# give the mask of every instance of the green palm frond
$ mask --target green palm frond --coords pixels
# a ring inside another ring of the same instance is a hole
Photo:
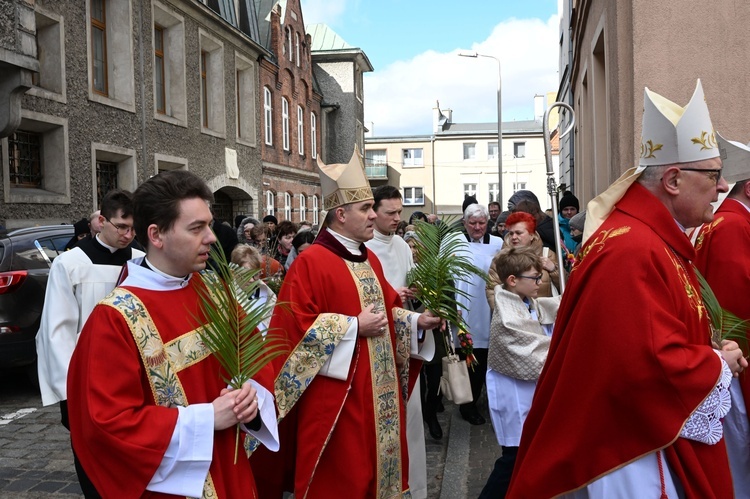
[[[717,345],[721,345],[721,340],[733,340],[738,343],[743,352],[748,352],[748,339],[747,335],[750,328],[750,320],[743,320],[727,310],[721,307],[717,298],[705,278],[696,269],[696,274],[700,284],[703,302],[707,310],[713,333],[712,339]]]
[[[461,227],[454,218],[447,218],[436,224],[417,222],[415,229],[417,237],[417,263],[407,277],[409,285],[416,288],[416,295],[425,307],[443,319],[457,325],[460,329],[467,330],[466,324],[458,312],[458,297],[470,298],[465,292],[457,288],[456,284],[460,281],[468,282],[473,274],[480,275],[486,282],[489,278],[484,271],[474,265],[466,249],[466,241],[461,231]]]
[[[287,352],[288,347],[282,336],[271,330],[267,331],[265,337],[257,329],[273,309],[274,305],[266,303],[260,304],[252,297],[261,282],[254,279],[260,271],[246,269],[227,261],[222,250],[212,247],[211,258],[214,262],[213,271],[207,270],[200,274],[205,287],[199,287],[200,309],[205,321],[200,333],[201,339],[218,361],[224,370],[223,380],[231,387],[239,389],[273,359]],[[236,464],[239,443],[239,426],[238,424],[235,457]]]
[[[275,357],[285,353],[286,345],[281,336],[269,330],[264,338],[257,329],[274,308],[272,304],[257,304],[252,297],[261,282],[254,279],[260,271],[246,269],[227,261],[222,251],[214,247],[211,251],[211,258],[215,262],[213,271],[205,271],[201,275],[205,287],[200,289],[201,311],[207,321],[201,331],[201,338],[223,368],[227,384],[235,388],[239,388]]]

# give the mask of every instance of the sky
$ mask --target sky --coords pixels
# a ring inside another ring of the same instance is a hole
[[[364,75],[365,126],[372,129],[373,136],[426,135],[432,133],[432,111],[438,101],[441,109],[452,109],[455,123],[497,123],[498,62],[490,58],[465,58],[457,54],[475,52],[500,59],[502,86],[502,118],[503,122],[534,119],[534,95],[558,91],[559,34],[558,0],[484,0],[476,2],[464,2],[441,0],[301,0],[304,24],[326,23],[350,45],[363,49],[375,70]]]

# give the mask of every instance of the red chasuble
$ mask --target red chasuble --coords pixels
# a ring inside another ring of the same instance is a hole
[[[363,498],[400,497],[408,490],[408,460],[406,439],[405,408],[409,362],[409,328],[416,315],[403,309],[397,293],[386,281],[378,258],[361,244],[362,256],[354,256],[324,230],[313,245],[298,257],[290,268],[279,294],[279,303],[289,303],[287,308],[277,307],[269,327],[287,334],[293,351],[276,379],[276,396],[280,418],[281,452],[269,458],[279,460],[275,466],[261,448],[250,458],[257,476],[265,477],[259,483],[261,497],[280,497],[277,490],[267,490],[266,486],[274,481],[272,475],[284,466],[294,487],[295,496],[302,499],[349,497]],[[358,336],[347,379],[343,380],[316,374],[331,354],[351,323],[370,302],[389,316],[389,333],[376,340]]]
[[[546,498],[573,491],[618,468],[662,448],[688,497],[732,497],[732,484],[724,442],[708,445],[678,437],[685,422],[716,385],[721,373],[721,361],[711,348],[708,322],[690,261],[695,257],[692,245],[662,204],[637,182],[631,187],[599,230],[586,243],[562,299],[549,352],[525,425],[508,497]]]
[[[85,470],[102,496],[120,498],[165,496],[144,490],[160,464],[169,444],[178,416],[177,408],[156,405],[154,392],[161,398],[178,400],[182,392],[188,403],[211,403],[225,386],[219,364],[200,342],[195,342],[199,302],[196,286],[202,285],[200,277],[196,273],[185,288],[166,291],[155,291],[136,288],[116,288],[126,299],[111,300],[112,294],[94,309],[82,332],[70,365],[68,383],[70,423],[73,446]],[[213,489],[219,498],[256,497],[256,491],[252,472],[240,448],[240,456],[235,466],[235,427],[214,433],[213,455],[204,494]],[[131,311],[136,309],[126,294],[131,292],[145,307],[145,316],[150,316],[165,348],[151,350],[145,338],[143,352],[139,351],[129,325],[119,311],[105,302]],[[169,357],[170,373],[177,374],[151,387],[148,370],[164,364],[165,356]]]
[[[712,223],[704,225],[696,241],[696,266],[710,285],[722,307],[744,320],[750,319],[750,245],[750,212],[739,202],[733,199],[726,199],[718,209]],[[750,376],[744,373],[738,378],[747,407],[750,402]]]

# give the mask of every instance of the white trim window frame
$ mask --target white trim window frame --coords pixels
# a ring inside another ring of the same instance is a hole
[[[317,159],[317,119],[315,113],[311,113],[310,119],[311,129],[311,155],[313,159]]]
[[[292,197],[290,193],[286,192],[284,194],[284,203],[285,201],[284,210],[284,216],[285,220],[291,220],[292,216]]]
[[[403,187],[403,202],[404,206],[422,206],[425,204],[424,195],[424,187],[411,186],[409,187]]]
[[[313,217],[312,224],[314,225],[318,225],[319,223],[319,199],[317,195],[313,195],[312,198],[312,203]]]
[[[275,215],[275,193],[269,189],[266,193],[266,215]]]
[[[282,146],[285,151],[290,151],[289,128],[289,103],[286,98],[282,97]]]
[[[297,109],[298,133],[298,152],[300,156],[304,156],[304,111],[302,107],[298,105]]]
[[[273,125],[272,120],[273,116],[272,111],[272,95],[271,91],[268,87],[264,87],[264,103],[265,135],[265,144],[270,146],[273,145]]]
[[[463,142],[463,160],[476,160],[476,142]]]
[[[305,220],[306,218],[307,211],[306,204],[306,197],[304,193],[300,193],[299,196],[299,208],[300,222]]]
[[[414,167],[421,167],[424,165],[423,150],[422,148],[407,148],[402,150],[403,162],[403,168]]]

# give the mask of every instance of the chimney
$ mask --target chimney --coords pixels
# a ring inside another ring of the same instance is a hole
[[[365,134],[364,134],[366,138],[371,138],[375,136],[374,133],[374,122],[370,121],[365,123],[365,129]]]
[[[545,109],[545,101],[544,103],[545,96],[536,94],[534,97],[534,119],[539,121],[543,120]]]
[[[433,133],[439,133],[443,131],[445,124],[450,123],[452,118],[452,110],[449,109],[445,110],[441,110],[439,105],[439,101],[436,101],[436,107],[433,108]]]

